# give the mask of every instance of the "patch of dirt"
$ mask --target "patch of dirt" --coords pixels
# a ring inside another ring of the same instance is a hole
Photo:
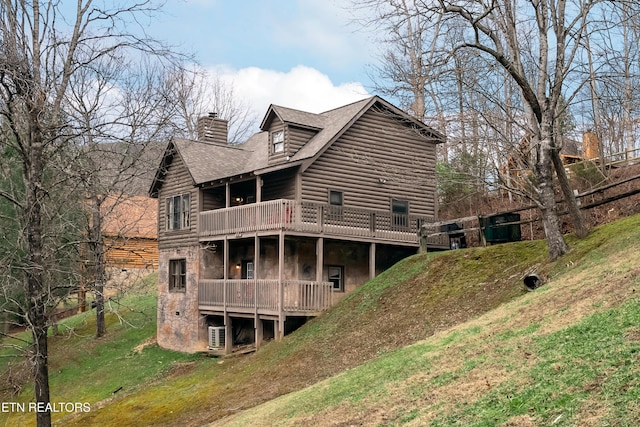
[[[149,347],[147,346],[155,345],[157,341],[155,336],[153,336],[146,340],[142,343],[137,346],[133,349],[134,354],[138,354],[142,352],[144,348]]]
[[[625,337],[627,340],[640,342],[640,327],[636,327],[629,330],[625,335]]]
[[[169,371],[164,377],[176,377],[188,374],[192,372],[196,366],[196,362],[194,360],[189,362],[173,363]]]
[[[531,416],[527,415],[522,415],[513,417],[506,422],[497,427],[536,427],[539,425],[534,422],[535,418]]]

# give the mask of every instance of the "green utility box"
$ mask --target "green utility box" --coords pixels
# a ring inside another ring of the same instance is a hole
[[[483,217],[479,217],[480,225],[483,231],[486,242],[491,244],[496,243],[501,243],[519,241],[521,240],[520,215],[513,213]]]

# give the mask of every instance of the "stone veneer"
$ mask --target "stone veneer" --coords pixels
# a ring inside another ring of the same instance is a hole
[[[161,250],[159,254],[158,287],[158,319],[157,342],[162,348],[191,353],[206,350],[207,346],[206,326],[204,322],[204,317],[199,314],[198,304],[199,246],[191,246],[177,249]],[[186,292],[169,292],[168,288],[169,274],[169,260],[186,259]]]

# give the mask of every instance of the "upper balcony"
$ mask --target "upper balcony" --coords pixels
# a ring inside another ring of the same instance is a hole
[[[416,215],[396,214],[384,211],[360,209],[282,199],[202,212],[199,218],[199,235],[201,242],[225,236],[261,231],[273,231],[280,230],[330,236],[377,240],[418,246],[418,232],[420,225],[427,219]]]

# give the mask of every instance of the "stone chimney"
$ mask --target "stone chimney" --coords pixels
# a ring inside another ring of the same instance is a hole
[[[599,157],[600,145],[597,134],[588,131],[583,134],[583,140],[582,144],[583,152],[583,156],[587,159],[594,159]]]
[[[228,143],[228,121],[218,118],[216,113],[211,112],[206,116],[198,118],[197,125],[197,135],[198,141],[204,142],[226,144]]]

